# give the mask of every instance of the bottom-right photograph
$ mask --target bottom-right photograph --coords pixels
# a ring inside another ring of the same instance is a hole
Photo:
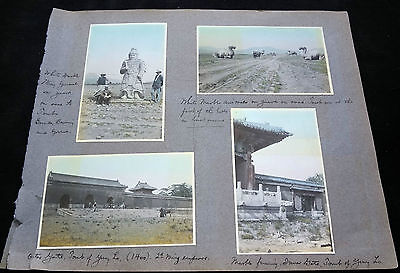
[[[236,210],[237,254],[295,253],[334,253],[334,248],[327,190],[316,112],[315,108],[285,108],[263,109],[231,108],[232,124],[232,141],[234,169],[234,181]]]

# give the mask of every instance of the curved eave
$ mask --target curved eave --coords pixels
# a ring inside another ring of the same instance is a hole
[[[255,127],[246,125],[238,122],[239,123],[234,123],[234,132],[235,142],[241,142],[246,145],[247,144],[252,146],[254,152],[261,149],[281,141],[287,137],[292,136],[292,134],[283,130],[271,130],[265,129],[261,127]]]

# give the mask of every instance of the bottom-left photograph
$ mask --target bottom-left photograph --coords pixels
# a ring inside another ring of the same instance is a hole
[[[104,155],[56,156],[48,157],[38,242],[38,248],[91,247],[189,245],[195,245],[194,155],[192,152],[177,153],[110,154]]]

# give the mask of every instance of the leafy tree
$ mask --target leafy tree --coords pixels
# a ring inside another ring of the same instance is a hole
[[[169,196],[169,192],[168,188],[162,188],[160,189],[159,189],[157,194],[167,196]]]
[[[186,197],[192,197],[192,186],[189,185],[185,183],[180,183],[182,184],[173,184],[168,187],[169,188],[164,188],[160,189],[158,194],[163,195],[171,196]]]
[[[306,181],[311,182],[315,184],[322,185],[324,185],[324,177],[322,173],[318,173],[313,176],[306,179]]]
[[[182,184],[174,184],[169,186],[168,189],[169,192],[171,196],[188,197],[192,197],[192,186],[189,185],[185,183],[180,183]]]

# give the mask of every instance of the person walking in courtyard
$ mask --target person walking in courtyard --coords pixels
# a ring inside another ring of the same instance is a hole
[[[156,75],[152,84],[151,99],[153,101],[157,103],[160,102],[162,93],[163,79],[161,72],[161,70],[157,70],[156,73]]]
[[[97,204],[96,201],[94,201],[93,206],[93,212],[95,212],[97,208]]]
[[[165,217],[166,215],[165,209],[164,208],[160,208],[160,217]]]
[[[121,92],[120,97],[126,96],[127,99],[136,98],[136,93],[138,93],[139,98],[144,99],[144,89],[142,79],[143,75],[146,71],[145,63],[140,59],[138,58],[138,54],[136,48],[132,48],[128,55],[128,59],[123,61],[121,67],[120,72],[123,76],[121,87]]]

